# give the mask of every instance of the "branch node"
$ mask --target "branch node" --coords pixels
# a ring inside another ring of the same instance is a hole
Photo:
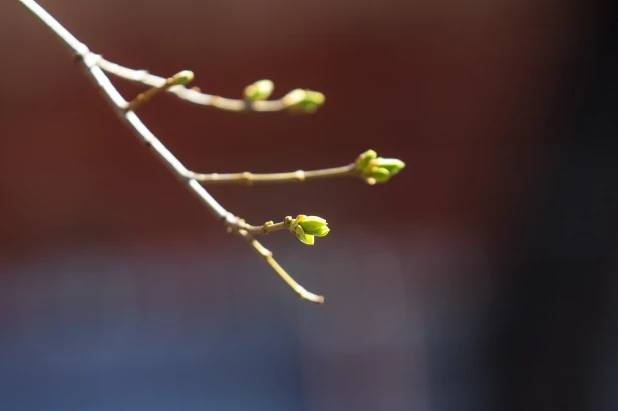
[[[272,220],[267,222],[263,225],[263,230],[262,228],[263,234],[269,234],[268,227],[274,225],[274,222]]]
[[[74,51],[74,57],[73,59],[75,63],[82,63],[85,59],[87,55],[92,54],[87,46],[83,44],[80,44],[78,48]]]
[[[247,185],[253,185],[253,176],[251,172],[243,172],[241,175],[241,179],[244,180]]]
[[[268,260],[272,258],[273,258],[273,253],[269,250],[265,248],[263,248],[260,253],[263,258],[263,259]]]
[[[284,219],[284,226],[289,228],[291,224],[294,220],[291,216],[286,216]]]
[[[297,178],[300,182],[304,182],[306,178],[305,173],[306,172],[302,170],[298,170],[296,172],[296,176]]]

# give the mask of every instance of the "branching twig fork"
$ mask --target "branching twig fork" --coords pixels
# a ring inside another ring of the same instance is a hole
[[[296,89],[277,100],[266,100],[273,91],[273,83],[269,80],[261,80],[245,88],[244,99],[233,99],[201,93],[197,88],[190,89],[184,86],[194,77],[192,72],[184,71],[166,79],[149,73],[144,70],[133,70],[111,62],[92,52],[33,0],[19,0],[65,42],[85,69],[89,77],[100,90],[117,115],[175,176],[204,204],[214,217],[222,221],[229,231],[241,236],[300,297],[316,303],[323,303],[323,297],[309,292],[297,283],[274,259],[271,252],[259,243],[253,236],[287,229],[305,244],[314,244],[314,237],[323,237],[329,233],[326,221],[320,217],[299,215],[295,218],[287,217],[280,223],[269,222],[258,226],[251,225],[228,211],[212,197],[201,184],[243,183],[282,183],[338,177],[357,177],[370,184],[385,182],[398,173],[405,165],[401,160],[379,158],[373,149],[359,155],[353,163],[339,167],[317,170],[261,174],[247,172],[237,173],[196,173],[186,168],[145,125],[136,114],[135,110],[155,96],[163,92],[169,92],[188,102],[231,111],[250,111],[269,112],[286,110],[298,112],[312,113],[324,102],[324,95],[316,91]],[[126,101],[111,82],[105,72],[151,87],[130,102]]]
[[[219,204],[198,181],[190,177],[191,173],[150,131],[133,111],[125,109],[128,103],[120,94],[103,71],[98,65],[99,56],[91,52],[86,45],[77,40],[73,35],[62,26],[45,10],[34,1],[30,0],[19,0],[59,36],[79,59],[88,72],[89,76],[103,93],[109,103],[117,114],[156,155],[162,163],[172,171],[204,204],[216,218],[224,221],[239,235],[252,245],[252,246],[275,271],[303,298],[316,303],[323,303],[324,297],[307,291],[290,277],[277,263],[270,252],[266,249],[245,230],[245,224]]]

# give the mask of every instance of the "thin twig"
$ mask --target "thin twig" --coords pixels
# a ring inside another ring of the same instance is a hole
[[[149,89],[143,93],[138,94],[136,98],[132,101],[127,104],[126,110],[134,111],[141,105],[145,103],[151,99],[158,94],[168,89],[173,86],[174,82],[174,78],[168,78],[165,83],[161,86],[153,87]]]
[[[267,249],[244,230],[236,230],[237,234],[241,236],[247,243],[251,245],[254,249],[262,258],[266,262],[276,271],[279,275],[301,298],[320,304],[324,303],[324,297],[310,292],[308,291],[294,280],[277,262],[273,257],[273,255],[271,251]]]
[[[236,225],[229,226],[229,230],[242,230],[246,232],[251,235],[265,235],[271,232],[275,231],[288,230],[291,222],[293,218],[288,216],[283,222],[275,223],[271,221],[259,226],[255,226],[247,224],[241,218]]]
[[[19,1],[61,38],[78,58],[95,84],[101,91],[116,113],[133,131],[140,140],[155,153],[158,159],[177,176],[180,181],[188,187],[209,210],[214,217],[223,221],[234,231],[245,239],[269,264],[300,296],[313,302],[322,303],[324,298],[308,292],[294,281],[277,263],[273,258],[271,253],[267,250],[244,229],[245,227],[254,232],[254,227],[246,224],[242,220],[230,213],[212,197],[208,191],[196,180],[191,176],[195,174],[189,170],[162,144],[131,109],[127,110],[128,103],[118,92],[100,66],[100,57],[89,50],[87,46],[79,41],[45,10],[34,1],[30,0],[21,0]],[[157,78],[158,84],[150,84],[156,87],[164,86],[166,79]]]
[[[203,93],[194,89],[188,88],[182,85],[177,85],[169,88],[166,91],[175,95],[179,98],[195,104],[211,107],[227,111],[241,112],[245,111],[268,112],[276,112],[285,110],[289,107],[282,99],[257,101],[249,101],[238,99],[233,99],[220,96]],[[154,87],[160,87],[165,84],[166,79],[152,74],[145,70],[138,70],[127,68],[111,62],[105,59],[101,55],[96,56],[97,65],[103,70],[118,77],[131,81]]]
[[[348,165],[339,167],[317,170],[304,171],[300,170],[292,172],[272,173],[267,173],[261,174],[248,172],[238,173],[213,173],[209,174],[195,173],[191,174],[192,178],[205,184],[219,184],[242,183],[249,185],[257,183],[261,184],[266,183],[278,183],[301,182],[308,180],[313,180],[337,177],[361,177],[354,163]]]

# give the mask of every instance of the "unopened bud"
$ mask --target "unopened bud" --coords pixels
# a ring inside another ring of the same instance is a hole
[[[325,97],[323,93],[311,90],[295,89],[288,93],[282,100],[285,105],[293,112],[314,113],[325,101]]]
[[[193,72],[188,70],[184,70],[174,75],[172,78],[175,85],[184,85],[188,83],[193,80],[194,76]]]
[[[268,99],[272,93],[274,89],[274,83],[270,80],[265,79],[256,82],[246,87],[243,94],[245,99],[251,101],[255,101]]]
[[[398,159],[377,157],[377,153],[372,150],[368,150],[357,157],[355,162],[356,170],[360,177],[364,179],[368,184],[372,185],[378,182],[385,182],[398,173],[405,167],[405,163]]]
[[[290,228],[300,241],[309,245],[314,245],[314,237],[323,237],[327,235],[330,230],[327,226],[327,221],[317,216],[312,216],[298,215],[291,223]]]

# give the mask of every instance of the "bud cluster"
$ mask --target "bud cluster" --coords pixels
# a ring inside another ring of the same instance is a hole
[[[304,243],[310,245],[314,245],[314,237],[323,237],[327,235],[330,230],[327,226],[327,221],[317,216],[312,216],[298,215],[296,218],[290,221],[289,229],[291,233],[296,235],[299,240]]]
[[[373,150],[369,150],[359,155],[355,162],[356,166],[356,170],[363,179],[369,184],[382,183],[387,181],[402,170],[405,166],[404,162],[398,159],[377,157],[377,153]]]

